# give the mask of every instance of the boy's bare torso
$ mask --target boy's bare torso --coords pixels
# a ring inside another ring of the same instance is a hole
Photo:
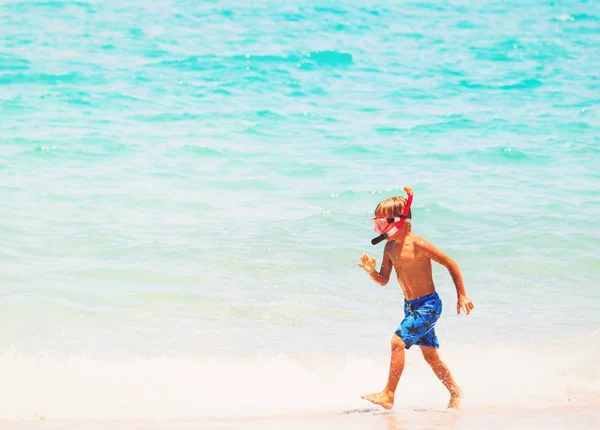
[[[421,252],[419,244],[425,240],[409,232],[405,237],[404,242],[391,241],[386,244],[385,250],[385,254],[389,257],[396,272],[397,278],[407,300],[412,300],[435,292],[435,287],[433,281],[431,259]]]

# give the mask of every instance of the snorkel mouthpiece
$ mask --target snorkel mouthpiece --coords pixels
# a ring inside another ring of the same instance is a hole
[[[408,214],[412,203],[413,198],[413,194],[412,190],[408,187],[404,187],[408,197],[407,202],[403,209],[401,216],[400,215],[401,220],[396,223],[389,231],[380,235],[376,237],[371,240],[372,245],[377,245],[382,241],[392,236],[398,232],[403,226],[407,219]],[[410,220],[407,221],[410,223]]]
[[[387,234],[382,234],[372,239],[371,242],[372,245],[376,245],[388,237]]]

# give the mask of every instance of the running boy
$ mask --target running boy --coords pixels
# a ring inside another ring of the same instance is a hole
[[[363,253],[358,266],[365,270],[373,280],[383,286],[387,284],[393,267],[405,297],[404,306],[405,317],[392,337],[391,344],[391,361],[387,384],[382,392],[361,396],[362,398],[390,410],[394,404],[394,395],[404,367],[405,351],[413,345],[419,345],[425,359],[436,375],[450,392],[449,408],[458,408],[462,392],[454,380],[447,366],[441,360],[438,353],[439,344],[433,327],[441,314],[442,304],[433,282],[431,260],[445,266],[448,270],[456,287],[458,297],[457,314],[463,311],[468,315],[474,306],[466,294],[461,274],[456,263],[433,245],[411,231],[411,216],[410,205],[413,193],[409,187],[403,187],[410,199],[399,197],[392,197],[383,201],[377,206],[373,220],[373,228],[382,235],[372,241],[376,243],[385,237],[387,241],[380,270],[376,270],[376,260]]]

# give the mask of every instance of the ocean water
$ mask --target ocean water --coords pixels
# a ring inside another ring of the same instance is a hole
[[[114,426],[172,428],[589,428],[597,426],[600,401],[600,192],[600,4],[592,1],[434,1],[410,2],[259,0],[247,4],[228,0],[28,1],[0,1],[0,425],[9,428],[82,428]],[[389,340],[402,317],[402,293],[394,282],[381,289],[355,264],[365,250],[380,261],[383,245],[371,246],[370,218],[379,200],[402,193],[405,184],[414,188],[413,229],[457,260],[476,310],[469,316],[455,314],[455,289],[446,270],[436,265],[434,273],[445,311],[437,327],[442,355],[467,396],[459,414],[444,411],[448,396],[415,349],[409,351],[394,411],[383,415],[359,396],[383,388],[389,364]]]

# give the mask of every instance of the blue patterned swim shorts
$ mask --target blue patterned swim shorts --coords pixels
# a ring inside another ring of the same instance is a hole
[[[433,293],[413,300],[405,300],[404,305],[404,309],[405,317],[398,328],[395,333],[403,340],[406,345],[407,350],[413,345],[434,347],[439,349],[439,343],[434,330],[435,325],[442,312],[442,303],[437,293]]]

